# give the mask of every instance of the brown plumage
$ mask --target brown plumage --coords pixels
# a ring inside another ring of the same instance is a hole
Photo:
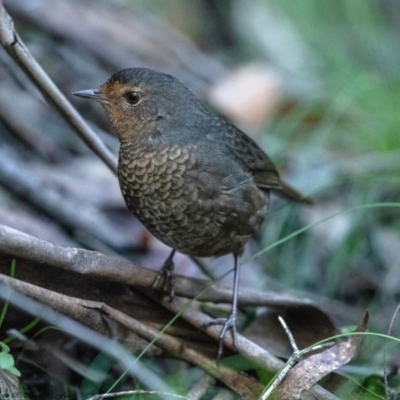
[[[210,257],[233,253],[235,261],[235,280],[232,312],[229,318],[216,320],[212,322],[223,325],[220,336],[219,357],[222,353],[222,342],[227,330],[231,330],[236,345],[236,329],[235,325],[238,281],[237,257],[241,255],[248,240],[259,228],[267,212],[269,201],[269,191],[274,190],[294,200],[309,202],[296,191],[282,182],[273,163],[252,139],[224,119],[208,111],[187,87],[177,79],[169,75],[142,68],[133,68],[120,71],[114,75],[97,90],[85,90],[74,94],[99,101],[108,115],[120,141],[118,176],[122,193],[128,207],[154,235],[173,249],[162,269],[166,285],[173,296],[172,261],[175,250],[197,257]]]

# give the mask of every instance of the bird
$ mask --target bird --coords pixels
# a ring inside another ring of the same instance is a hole
[[[220,325],[218,360],[222,355],[224,338],[230,331],[235,349],[237,349],[237,330],[236,326],[239,277],[238,259],[243,253],[246,243],[259,229],[267,213],[270,204],[269,193],[273,191],[295,201],[307,203],[312,202],[282,180],[274,164],[256,142],[226,119],[207,108],[184,83],[171,75],[146,68],[129,68],[117,72],[96,89],[82,90],[72,94],[80,97],[97,101],[102,105],[120,142],[117,173],[122,194],[128,209],[137,217],[152,234],[172,249],[153,284],[154,289],[162,278],[164,282],[163,290],[173,297],[173,258],[176,251],[195,257],[217,257],[232,253],[234,260],[234,278],[231,313],[225,318],[217,318],[203,325]]]

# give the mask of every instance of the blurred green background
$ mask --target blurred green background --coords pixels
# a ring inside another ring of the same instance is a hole
[[[211,107],[226,115],[252,136],[276,163],[286,180],[316,201],[312,207],[300,206],[275,198],[269,215],[255,245],[251,245],[242,262],[245,283],[261,290],[275,289],[293,292],[304,298],[310,297],[325,309],[341,329],[345,330],[358,323],[364,311],[369,308],[371,316],[370,329],[385,334],[400,298],[400,176],[400,2],[396,0],[252,0],[151,0],[105,0],[98,2],[106,11],[101,14],[99,36],[112,25],[116,31],[110,42],[101,42],[96,53],[96,31],[91,31],[87,43],[77,31],[87,25],[77,15],[76,35],[62,30],[63,22],[52,19],[52,11],[62,3],[47,4],[48,17],[29,15],[28,1],[5,1],[22,37],[49,74],[69,97],[71,92],[101,83],[119,68],[131,66],[148,66],[175,74],[192,88]],[[382,376],[384,342],[380,338],[367,340],[354,369],[348,369],[359,383],[374,375]],[[69,153],[59,164],[74,166],[69,172],[79,170],[71,161],[89,154],[60,122],[52,138]],[[80,112],[101,130],[110,130],[103,115],[89,106],[73,99]],[[103,251],[106,247],[76,235],[72,238],[84,247]],[[231,261],[208,261],[221,274],[232,267]],[[173,34],[160,37],[161,30],[153,29],[152,21],[157,21],[157,27],[172,26]],[[400,352],[393,346],[389,361],[392,368],[397,368]],[[100,132],[101,136],[115,152],[117,143]],[[157,265],[156,259],[143,256],[140,262]],[[399,323],[394,323],[392,335],[400,335]],[[141,44],[140,30],[145,31],[145,36],[149,41]],[[118,223],[125,228],[131,228],[121,217]],[[118,32],[117,15],[125,29]],[[248,313],[246,323],[250,324],[255,312]],[[0,144],[10,139],[0,132]],[[149,242],[148,238],[141,234],[139,242]],[[47,2],[31,2],[30,7]],[[192,51],[193,44],[203,53]],[[112,39],[120,45],[111,48]],[[251,112],[259,108],[260,115]],[[41,129],[46,135],[51,129]],[[128,31],[132,20],[132,34]]]

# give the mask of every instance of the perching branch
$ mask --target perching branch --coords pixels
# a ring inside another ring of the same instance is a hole
[[[104,302],[88,301],[77,298],[66,297],[59,290],[65,279],[62,273],[68,273],[68,289],[73,290],[73,286],[88,278],[95,279],[90,286],[97,285],[96,289],[100,290],[101,282],[117,282],[125,286],[129,284],[141,290],[148,299],[148,305],[140,307],[151,314],[150,304],[159,304],[171,312],[171,319],[173,314],[180,314],[180,319],[199,329],[209,317],[200,311],[196,302],[189,302],[177,297],[172,300],[148,292],[157,273],[126,261],[105,256],[100,253],[74,248],[67,248],[44,241],[0,224],[0,254],[17,257],[17,277],[21,275],[24,280],[37,280],[42,285],[47,282],[45,275],[47,273],[54,279],[55,271],[46,271],[51,268],[59,270],[57,282],[50,282],[57,290],[52,298],[47,292],[40,296],[42,288],[35,285],[35,290],[27,294],[44,302],[48,301],[60,311],[87,324],[91,323],[101,333],[102,323],[99,312],[130,331],[149,341],[159,335],[159,331],[150,328],[123,311],[108,306],[109,302],[126,306],[130,313],[138,311],[132,305],[118,298],[119,292],[112,291],[111,295],[102,290],[101,297]],[[213,359],[198,350],[193,336],[190,344],[181,339],[184,335],[175,338],[171,333],[170,338],[164,337],[164,342],[157,339],[156,346],[181,358],[201,365],[215,377],[219,379],[226,379],[226,385],[234,385],[232,375],[223,373],[216,367]],[[239,334],[238,345],[239,352],[261,367],[271,371],[277,371],[283,366],[282,362],[265,350]],[[176,276],[176,293],[190,298],[208,287],[207,281]],[[231,294],[227,288],[211,287],[209,292],[204,293],[200,298],[229,302]],[[244,293],[245,301],[264,299],[264,303],[274,304],[276,294],[252,292],[254,297],[249,293]],[[204,334],[218,340],[220,331],[217,327],[211,326],[204,330]],[[321,399],[333,398],[323,389],[316,386],[313,393],[318,393]],[[29,261],[30,274],[23,276],[24,261]],[[233,349],[232,339],[227,336],[224,342],[226,347]],[[16,289],[21,290],[23,282],[12,282]],[[295,298],[288,297],[289,302],[295,305]],[[132,301],[136,292],[132,291],[129,296]],[[160,321],[152,321],[147,318],[147,322],[151,321],[159,326]],[[305,305],[299,299],[297,306]],[[200,348],[205,349],[204,341]],[[191,333],[200,333],[197,329]],[[243,293],[241,289],[239,300]],[[92,298],[91,293],[85,293]],[[77,288],[78,296],[81,291]],[[4,276],[3,280],[10,279]],[[88,282],[82,282],[87,286]]]
[[[0,253],[28,259],[39,263],[46,263],[62,269],[68,271],[130,285],[144,289],[150,289],[158,273],[124,260],[110,257],[97,252],[76,248],[63,247],[29,235],[4,225],[0,225]],[[222,286],[216,286],[208,280],[191,278],[176,275],[175,282],[175,292],[177,296],[191,298],[199,294],[196,298],[201,301],[226,303],[230,304],[232,295],[230,287]],[[287,294],[273,291],[259,291],[241,288],[238,299],[239,305],[261,305],[273,307],[317,307],[307,299],[303,300]]]
[[[26,302],[30,303],[32,298],[42,304],[36,315],[49,322],[58,326],[72,335],[103,351],[109,347],[107,338],[96,333],[110,331],[108,322],[104,320],[105,316],[124,328],[148,342],[152,342],[167,353],[177,358],[182,359],[200,367],[238,393],[244,398],[251,399],[256,397],[261,392],[262,387],[254,378],[226,367],[218,365],[214,359],[205,355],[195,348],[191,342],[182,340],[164,332],[160,332],[149,325],[139,321],[103,303],[75,298],[57,293],[25,282],[10,278],[0,273],[0,288],[3,287],[0,298],[7,299],[28,312],[32,306],[25,303],[22,294],[29,297]],[[130,362],[128,357],[121,357],[120,349],[121,345],[112,347],[108,353],[117,359],[121,359],[127,368],[134,363],[133,358]],[[5,284],[15,290],[9,297]],[[75,321],[85,324],[88,328],[79,324]],[[93,330],[88,332],[89,327]]]

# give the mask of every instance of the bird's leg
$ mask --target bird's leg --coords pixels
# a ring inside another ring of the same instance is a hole
[[[157,286],[162,278],[163,284],[163,289],[162,287],[163,292],[167,293],[171,299],[175,296],[174,287],[174,272],[173,274],[174,267],[173,258],[176,251],[177,250],[173,249],[172,250],[168,257],[165,261],[162,267],[158,273],[154,282],[152,286],[152,290],[155,290]]]
[[[234,253],[234,282],[232,304],[232,309],[230,315],[226,318],[217,318],[209,322],[204,323],[201,328],[206,327],[212,325],[223,325],[219,337],[219,342],[217,358],[219,360],[223,353],[223,342],[228,330],[232,333],[231,334],[235,350],[237,350],[237,331],[236,327],[237,309],[238,292],[239,284],[239,279],[238,256]]]

